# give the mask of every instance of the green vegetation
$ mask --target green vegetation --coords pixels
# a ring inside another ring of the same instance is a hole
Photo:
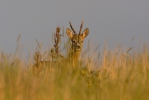
[[[72,66],[68,61],[57,61],[50,64],[41,64],[37,67],[33,65],[32,60],[25,62],[20,58],[16,56],[9,56],[3,53],[1,54],[0,59],[0,100],[148,100],[149,98],[149,51],[147,47],[140,53],[133,53],[129,54],[129,51],[125,53],[120,50],[118,50],[115,52],[104,50],[102,57],[100,57],[101,63],[95,66],[94,62],[87,62],[88,58],[82,61],[74,68]]]

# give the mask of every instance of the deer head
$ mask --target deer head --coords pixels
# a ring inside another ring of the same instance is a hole
[[[69,22],[70,26],[72,30],[72,31],[68,28],[66,29],[66,33],[71,40],[72,44],[72,49],[74,53],[79,52],[81,51],[83,46],[83,42],[85,38],[86,37],[87,37],[89,33],[89,29],[87,27],[82,33],[83,22],[83,20],[80,27],[80,30],[78,34],[76,32],[73,27],[72,28],[71,22]]]

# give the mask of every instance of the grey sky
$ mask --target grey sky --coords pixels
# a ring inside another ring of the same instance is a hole
[[[110,48],[117,46],[115,45],[122,44],[128,46],[135,35],[134,43],[131,45],[137,48],[140,38],[141,38],[143,42],[149,43],[149,0],[0,0],[0,51],[4,50],[6,52],[13,52],[16,48],[16,43],[18,35],[21,34],[21,42],[25,51],[35,49],[37,45],[35,40],[38,39],[39,41],[44,43],[44,46],[47,46],[52,40],[51,36],[52,32],[55,32],[55,28],[58,26],[66,28],[69,27],[69,21],[71,21],[76,31],[78,31],[82,20],[84,20],[84,25],[83,29],[88,28],[90,29],[90,33],[85,42],[87,45],[87,41],[90,40],[91,44],[95,45],[99,44],[101,49],[107,40]]]

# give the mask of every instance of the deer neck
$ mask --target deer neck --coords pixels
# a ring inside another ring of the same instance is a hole
[[[81,50],[76,50],[73,48],[71,48],[69,55],[68,55],[70,59],[77,61],[79,60],[81,52]]]

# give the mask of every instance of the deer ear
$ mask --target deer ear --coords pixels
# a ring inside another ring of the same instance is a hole
[[[67,27],[66,32],[67,36],[70,38],[74,37],[73,36],[73,32],[68,28]]]
[[[87,37],[89,33],[89,29],[87,28],[86,28],[81,35],[83,38]]]

